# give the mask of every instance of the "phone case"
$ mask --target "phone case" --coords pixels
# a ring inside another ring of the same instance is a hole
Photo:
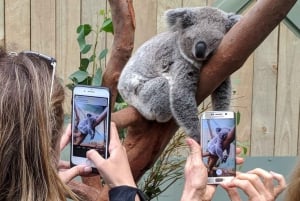
[[[235,154],[236,150],[236,143],[235,139],[236,133],[235,134],[236,128],[234,114],[232,118],[226,118],[225,112],[223,113],[219,111],[215,117],[212,115],[205,119],[202,114],[201,119],[201,143],[203,151],[203,160],[208,170],[208,184],[217,184],[227,180],[231,179],[235,176],[236,172]],[[221,115],[224,114],[224,116]]]
[[[76,164],[81,164],[94,165],[90,161],[86,159],[86,152],[91,149],[96,149],[102,157],[109,157],[108,147],[109,143],[110,125],[110,117],[111,109],[110,98],[110,93],[109,89],[104,87],[100,87],[86,86],[79,85],[75,87],[81,87],[80,90],[88,90],[93,91],[93,89],[102,90],[106,90],[109,95],[108,97],[98,97],[97,94],[93,95],[89,95],[75,94],[73,89],[72,98],[72,113],[71,117],[72,131],[72,135],[70,156],[71,166],[75,166]],[[97,169],[93,167],[93,172],[98,173]],[[74,161],[78,161],[75,165]],[[72,157],[74,160],[73,162]]]

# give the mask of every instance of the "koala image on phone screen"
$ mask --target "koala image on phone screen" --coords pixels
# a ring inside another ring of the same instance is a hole
[[[98,116],[90,114],[91,113],[87,113],[86,118],[80,121],[79,121],[78,125],[78,129],[81,133],[85,134],[90,135],[91,140],[94,139],[95,133],[95,128],[94,124],[95,124],[98,117]]]
[[[216,128],[216,134],[213,139],[209,141],[207,148],[207,150],[211,156],[212,155],[218,156],[218,157],[221,161],[221,163],[225,163],[230,153],[230,147],[227,147],[226,152],[227,155],[224,155],[223,141],[227,138],[227,136],[231,130],[232,129],[226,128]]]
[[[189,136],[200,142],[200,125],[198,117],[198,113],[196,95],[200,71],[203,65],[210,57],[218,47],[224,36],[236,22],[240,19],[240,15],[225,12],[216,8],[210,7],[192,7],[190,8],[177,8],[166,11],[165,16],[169,27],[168,31],[159,34],[144,43],[129,60],[125,66],[119,78],[118,89],[124,101],[136,108],[146,119],[161,122],[167,122],[173,117]],[[231,95],[231,86],[229,77],[220,87],[213,92],[212,97],[213,110],[229,110]]]

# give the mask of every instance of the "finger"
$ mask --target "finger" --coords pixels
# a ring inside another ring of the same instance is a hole
[[[269,173],[272,174],[273,177],[276,181],[277,179],[278,184],[279,185],[275,187],[274,192],[276,198],[286,187],[286,182],[284,177],[283,176],[283,175],[276,173],[272,171]]]
[[[116,126],[114,122],[111,122],[110,136],[110,140],[109,147],[110,152],[116,147],[120,146],[121,144],[119,137],[118,131]]]
[[[236,147],[236,153],[237,155],[241,153],[242,151],[243,150],[239,147]]]
[[[259,176],[263,181],[263,182],[268,190],[270,191],[268,192],[273,192],[274,188],[273,177],[273,175],[268,172],[267,171],[260,168],[256,168],[252,170],[247,173],[254,174],[255,174]]]
[[[230,187],[229,188],[228,183],[221,183],[220,186],[223,187],[223,188],[227,193],[231,201],[242,201],[240,197],[236,187]]]
[[[210,184],[212,185],[207,185],[206,188],[205,196],[204,196],[203,200],[212,200],[213,197],[217,187],[217,185],[214,185]]]
[[[79,166],[75,166],[67,170],[62,172],[63,171],[58,172],[59,176],[64,183],[67,183],[77,176],[83,176],[88,174],[92,172],[92,168],[87,166],[81,165],[77,165]]]
[[[64,133],[61,138],[60,143],[60,150],[63,150],[65,147],[70,141],[71,137],[71,124],[68,124],[68,125]]]
[[[244,163],[244,158],[240,157],[236,157],[236,164],[240,165]]]
[[[238,178],[242,180],[246,180],[250,183],[252,187],[256,189],[260,196],[264,196],[266,199],[270,199],[274,198],[273,191],[274,191],[273,180],[271,176],[272,175],[267,172],[264,172],[260,170],[256,170],[254,171],[250,171],[247,173],[242,173],[237,176]],[[255,172],[259,172],[259,174],[253,173]],[[273,182],[272,183],[272,184],[269,183]]]
[[[226,184],[228,188],[236,188],[236,187],[241,189],[249,198],[248,200],[250,200],[260,196],[259,192],[254,187],[249,180],[246,180],[240,179],[236,177],[232,181],[227,184]],[[241,173],[240,175],[242,175]]]
[[[89,159],[96,165],[97,169],[100,169],[101,171],[102,164],[105,160],[97,151],[92,149],[92,150],[87,151],[86,155],[88,159]]]
[[[190,151],[191,160],[196,164],[202,164],[202,154],[201,147],[196,141],[191,138],[187,138],[186,141],[189,147]]]

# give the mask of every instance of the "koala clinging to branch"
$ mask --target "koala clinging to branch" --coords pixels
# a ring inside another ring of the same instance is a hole
[[[189,136],[200,142],[200,124],[198,118],[197,110],[196,93],[200,70],[203,64],[217,48],[226,32],[240,19],[240,15],[229,14],[215,8],[209,7],[196,7],[194,8],[179,8],[166,11],[166,19],[169,26],[169,30],[154,37],[144,43],[129,60],[122,72],[119,80],[118,89],[121,95],[126,102],[134,107],[148,120],[155,120],[159,122],[167,122],[173,117]],[[213,110],[227,110],[230,104],[231,90],[230,79],[228,78],[212,95]]]

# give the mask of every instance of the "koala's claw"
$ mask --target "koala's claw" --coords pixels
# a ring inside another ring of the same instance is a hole
[[[226,162],[228,158],[228,157],[229,156],[225,155],[222,160],[222,163],[226,163]]]

